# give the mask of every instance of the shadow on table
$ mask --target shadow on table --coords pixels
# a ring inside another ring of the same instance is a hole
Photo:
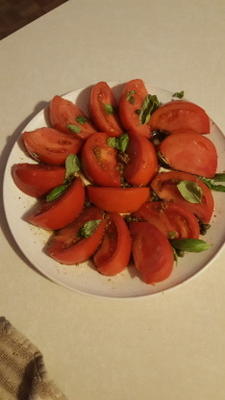
[[[1,189],[0,196],[0,216],[1,214],[0,222],[0,226],[2,231],[11,247],[24,262],[41,275],[47,277],[36,269],[25,256],[17,244],[9,228],[6,217],[4,208],[3,197],[3,186],[4,174],[7,161],[10,153],[15,143],[18,139],[19,134],[23,131],[25,127],[32,118],[40,111],[45,108],[48,103],[44,101],[40,101],[35,107],[32,113],[27,117],[23,121],[15,130],[12,135],[6,138],[6,143],[1,153],[0,158],[0,185]]]

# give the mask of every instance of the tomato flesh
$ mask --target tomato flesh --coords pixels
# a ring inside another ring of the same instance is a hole
[[[60,263],[69,265],[76,264],[83,262],[87,260],[93,255],[100,244],[103,238],[106,221],[103,220],[103,212],[95,207],[91,207],[85,209],[76,220],[69,225],[62,229],[56,232],[50,239],[47,245],[46,249],[46,253]],[[95,230],[92,235],[86,238],[81,238],[79,234],[80,228],[87,222],[93,220],[102,220]]]
[[[81,139],[85,139],[97,131],[80,108],[75,104],[70,101],[63,98],[59,96],[54,96],[49,105],[49,117],[52,127],[58,130],[67,133],[75,132],[73,134]]]
[[[132,253],[135,265],[140,274],[141,279],[146,283],[153,284],[167,279],[170,275],[173,269],[174,257],[172,248],[169,242],[163,233],[153,225],[147,222],[133,222],[129,225],[132,238]]]
[[[25,193],[30,196],[35,197],[40,197],[47,193],[52,189],[64,182],[65,174],[65,168],[61,167],[37,164],[19,163],[12,166],[12,175],[15,183],[18,188]]]
[[[66,159],[69,154],[76,154],[79,150],[81,146],[81,140],[71,134],[70,135],[51,128],[44,127],[30,132],[24,132],[21,136],[26,149],[31,157],[37,161],[52,165],[63,165]]]
[[[116,101],[114,97],[111,89],[106,82],[99,82],[93,86],[91,90],[89,106],[90,110],[91,117],[94,123],[99,131],[106,132],[110,136],[117,136],[121,135],[123,131],[120,125],[119,120],[116,114]]]
[[[82,167],[87,178],[91,181],[98,185],[105,186],[120,186],[120,174],[118,165],[117,160],[117,151],[112,147],[107,144],[108,135],[105,133],[95,133],[88,139],[86,141],[83,147],[81,156],[82,160]]]
[[[147,137],[151,136],[150,135],[150,127],[149,123],[142,124],[137,113],[137,110],[140,110],[143,104],[145,98],[148,94],[147,90],[145,87],[143,80],[139,79],[135,79],[126,83],[123,88],[119,103],[119,113],[121,122],[125,130],[126,130],[130,133]]]
[[[217,154],[216,149],[213,143],[207,138],[197,133],[189,133],[191,132],[182,134],[176,133],[170,135],[165,139],[162,142],[159,149],[163,157],[170,166],[174,169],[195,174],[202,176],[208,177],[212,177],[215,175],[217,167]]]
[[[188,173],[175,171],[168,172],[164,172],[160,173],[155,177],[151,183],[151,187],[162,200],[173,201],[184,207],[188,208],[189,211],[198,217],[201,221],[205,223],[209,223],[213,212],[214,206],[214,202],[213,197],[209,188],[199,179],[195,176]],[[177,188],[177,184],[184,180],[191,181],[196,183],[201,188],[203,193],[201,203],[191,203],[184,199]]]
[[[57,199],[51,202],[40,202],[34,210],[31,210],[25,218],[26,221],[32,224],[48,230],[55,230],[60,229],[72,222],[79,215],[83,208],[85,197],[84,187],[80,178],[74,179],[74,181],[64,194]]]
[[[99,249],[96,253],[94,257],[94,263],[98,271],[103,274],[110,276],[115,275],[119,273],[126,268],[129,262],[131,250],[131,239],[129,231],[127,226],[125,222],[121,216],[116,213],[111,213],[109,217],[103,241]]]
[[[122,188],[100,187],[96,187],[89,185],[87,188],[87,194],[90,201],[98,207],[104,210],[109,212],[128,213],[136,211],[140,208],[142,204],[148,200],[150,196],[150,189],[145,187],[146,188]]]
[[[203,134],[210,133],[210,122],[209,118],[203,109],[194,103],[181,100],[175,100],[177,101],[172,101],[158,108],[152,115],[150,121],[151,130],[163,130],[172,133],[177,130],[181,130],[189,129],[193,130],[198,133]]]

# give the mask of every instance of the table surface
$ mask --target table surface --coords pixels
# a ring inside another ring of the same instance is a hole
[[[193,279],[165,293],[134,300],[111,300],[79,294],[57,285],[42,276],[29,266],[17,248],[9,232],[1,209],[2,228],[1,245],[0,314],[5,316],[37,345],[43,353],[49,373],[69,399],[102,400],[164,399],[179,400],[201,399],[210,400],[216,396],[217,400],[224,399],[225,319],[224,315],[225,293],[225,251],[222,251],[214,263]],[[0,44],[1,64],[0,97],[1,130],[0,141],[2,151],[1,166],[2,171],[13,142],[29,116],[39,109],[41,102],[50,100],[53,95],[64,93],[100,80],[111,81],[125,81],[136,77],[145,79],[153,85],[174,91],[184,89],[186,96],[204,107],[225,133],[224,95],[225,83],[225,54],[224,49],[225,27],[225,2],[221,0],[171,0],[147,1],[83,0],[68,2],[3,40]]]

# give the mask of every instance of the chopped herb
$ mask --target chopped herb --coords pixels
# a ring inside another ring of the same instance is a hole
[[[91,220],[87,222],[80,228],[79,232],[79,236],[84,237],[82,238],[87,238],[91,236],[95,231],[102,220],[98,219],[100,220]]]
[[[66,158],[65,165],[66,171],[65,176],[65,180],[71,179],[74,175],[74,174],[80,170],[80,163],[78,158],[77,155],[73,154],[71,154]]]
[[[157,153],[160,165],[165,168],[170,168],[170,164],[169,166],[167,159],[163,156],[161,152],[160,151]]]
[[[140,115],[141,111],[141,109],[136,109],[135,112],[137,115]]]
[[[182,197],[187,201],[191,203],[201,203],[202,197],[202,190],[200,186],[195,182],[186,180],[181,180],[177,185],[177,187]]]
[[[81,129],[81,127],[73,124],[68,124],[67,127],[71,132],[76,133],[80,133]]]
[[[122,152],[125,152],[129,142],[129,138],[128,134],[123,134],[118,137],[109,137],[107,140],[107,144],[112,147],[113,147]]]
[[[151,195],[151,201],[155,202],[156,201],[160,201],[161,199],[160,198],[155,191],[152,190]]]
[[[127,100],[130,104],[134,104],[135,103],[135,99],[134,94],[136,94],[136,91],[134,90],[132,90],[127,93],[127,97],[126,98]]]
[[[175,231],[172,231],[168,232],[168,238],[171,239],[175,239],[177,236],[177,232]]]
[[[157,96],[148,94],[145,98],[143,102],[139,116],[139,119],[142,124],[145,124],[149,122],[151,115],[155,110],[159,108],[160,104],[160,103]]]
[[[46,197],[46,201],[49,202],[53,201],[60,197],[66,190],[70,185],[70,183],[66,183],[61,185],[60,185],[56,187],[52,190],[49,193]]]
[[[87,122],[89,120],[84,116],[80,116],[82,115],[76,117],[76,121],[81,124],[83,124]]]
[[[218,185],[217,182],[225,182],[225,173],[217,173],[212,179],[200,176],[199,178],[212,190],[221,192],[225,192],[225,185]]]
[[[210,224],[206,224],[199,220],[199,224],[200,232],[201,235],[205,235],[206,234],[208,230],[211,226]]]
[[[127,223],[132,222],[142,222],[144,221],[143,218],[131,215],[127,215],[126,214],[125,219]]]
[[[201,252],[206,250],[210,248],[211,247],[209,244],[202,240],[198,239],[174,239],[170,241],[172,245],[176,250],[177,253],[177,249],[178,250],[190,252]]]
[[[114,114],[115,112],[115,108],[110,104],[104,104],[103,107],[104,105],[104,110],[109,114]]]
[[[179,92],[175,92],[172,96],[173,97],[179,98],[180,99],[184,97],[184,90],[183,90]]]

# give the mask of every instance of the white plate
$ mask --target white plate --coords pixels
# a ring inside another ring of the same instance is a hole
[[[120,297],[124,298],[144,296],[160,292],[179,284],[191,277],[204,268],[208,263],[214,259],[220,249],[221,249],[225,239],[225,226],[224,222],[225,210],[225,193],[213,192],[216,207],[216,211],[212,219],[212,226],[205,238],[210,243],[213,245],[210,250],[197,254],[193,253],[187,254],[174,267],[172,275],[166,280],[153,286],[143,283],[137,276],[133,267],[130,267],[116,277],[106,277],[100,274],[89,263],[84,263],[78,266],[67,266],[59,264],[45,254],[42,250],[50,234],[43,230],[26,223],[22,218],[26,211],[32,207],[36,200],[22,193],[15,185],[11,176],[11,168],[14,163],[33,162],[22,150],[17,140],[13,147],[7,162],[4,179],[3,196],[6,215],[10,229],[16,241],[24,254],[31,263],[41,272],[55,282],[73,290],[94,295],[109,297]],[[218,171],[223,171],[225,168],[225,139],[223,134],[216,125],[212,122],[212,132],[209,136],[216,146],[219,157]],[[74,91],[64,96],[67,99],[74,101],[87,112],[87,106],[90,90],[89,88]],[[44,110],[41,110],[27,125],[24,130],[30,131],[47,125]],[[159,98],[163,103],[171,100],[171,92],[156,88],[150,88],[151,94],[157,94]],[[114,96],[118,97],[122,86],[113,84]]]

